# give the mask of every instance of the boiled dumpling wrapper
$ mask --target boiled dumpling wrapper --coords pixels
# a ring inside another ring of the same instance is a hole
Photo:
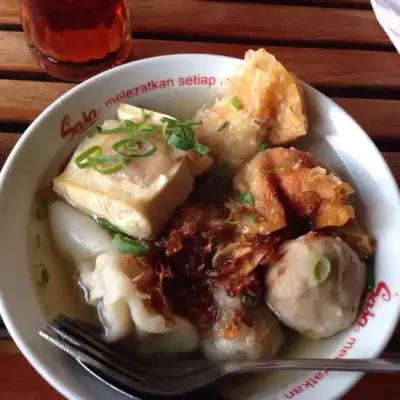
[[[94,306],[99,306],[100,315],[105,331],[105,337],[107,341],[114,342],[122,339],[135,332],[139,340],[143,340],[146,348],[149,347],[150,340],[173,344],[176,353],[196,350],[198,343],[196,328],[186,320],[173,315],[174,324],[167,323],[164,317],[145,305],[143,300],[136,291],[132,280],[141,274],[140,260],[130,255],[119,254],[112,249],[111,238],[95,221],[62,201],[57,201],[49,206],[49,215],[51,228],[56,245],[62,255],[73,262],[79,274],[80,281],[87,292],[87,301]],[[170,348],[163,352],[173,352]],[[179,339],[185,336],[185,342]]]
[[[240,297],[231,297],[222,289],[218,289],[214,291],[214,298],[219,311],[219,318],[205,339],[203,339],[201,344],[203,352],[206,358],[213,361],[236,360],[256,360],[274,357],[282,344],[284,339],[284,334],[281,329],[278,322],[275,318],[267,309],[257,306],[249,310],[245,310]],[[250,322],[255,326],[251,327],[242,322],[237,325],[234,320],[237,312],[243,313]]]

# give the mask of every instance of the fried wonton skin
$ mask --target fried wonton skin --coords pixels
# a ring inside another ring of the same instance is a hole
[[[266,141],[274,145],[291,142],[307,133],[307,121],[301,89],[296,80],[275,57],[263,49],[255,51],[251,50],[245,54],[244,64],[237,73],[229,78],[221,98],[217,99],[210,109],[206,107],[198,111],[196,118],[204,123],[197,128],[197,136],[199,141],[210,148],[212,156],[221,161],[228,163],[231,167],[238,168],[255,156],[260,145]]]

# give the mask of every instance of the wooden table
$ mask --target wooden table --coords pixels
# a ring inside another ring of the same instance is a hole
[[[191,0],[137,0],[130,2],[132,15],[134,46],[131,56],[132,60],[164,54],[189,52],[212,53],[241,57],[248,48],[265,47],[299,77],[329,96],[358,120],[382,151],[395,176],[400,181],[400,58],[376,20],[368,0],[243,0],[231,1]],[[10,151],[29,124],[44,108],[74,85],[51,78],[40,70],[28,52],[18,17],[18,0],[0,0],[0,166],[4,162]],[[32,369],[11,340],[0,337],[0,399],[9,400],[43,399],[54,400],[62,398]],[[344,398],[348,400],[378,398],[387,400],[400,398],[398,376],[370,374],[364,377]],[[400,357],[400,329],[399,327],[384,356]]]

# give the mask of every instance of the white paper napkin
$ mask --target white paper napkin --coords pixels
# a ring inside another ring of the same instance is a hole
[[[371,0],[371,3],[378,21],[393,43],[399,53],[400,53],[400,0]]]

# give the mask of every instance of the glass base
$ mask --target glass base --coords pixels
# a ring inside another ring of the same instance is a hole
[[[47,56],[30,43],[29,48],[41,67],[50,75],[67,81],[76,82],[80,82],[106,70],[110,69],[123,63],[128,59],[132,46],[132,41],[130,40],[125,42],[122,47],[101,60],[93,60],[85,63],[63,62],[58,61],[51,57]]]

